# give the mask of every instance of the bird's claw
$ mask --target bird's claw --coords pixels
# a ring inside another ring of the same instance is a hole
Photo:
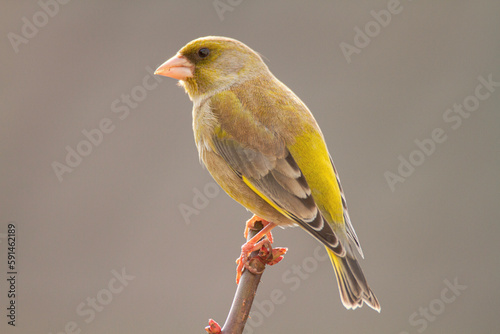
[[[248,239],[248,234],[250,229],[256,229],[255,227],[255,223],[260,222],[261,222],[264,227],[270,224],[271,223],[261,218],[256,215],[254,215],[253,217],[246,222],[245,226],[244,235],[245,239]],[[270,232],[266,234],[271,244],[272,242],[273,244],[273,238],[271,232]]]
[[[287,251],[287,248],[278,247],[272,249],[271,242],[266,238],[251,247],[246,244],[242,246],[242,252],[240,256],[236,261],[238,265],[237,268],[236,283],[239,284],[240,279],[244,269],[248,270],[252,273],[257,275],[262,274],[263,270],[259,270],[256,265],[252,264],[256,261],[260,261],[264,265],[273,265],[278,263],[283,259],[284,255]],[[249,254],[256,250],[260,250],[258,254],[250,258],[249,259]]]

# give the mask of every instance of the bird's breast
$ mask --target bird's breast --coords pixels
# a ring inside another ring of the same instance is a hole
[[[213,151],[212,146],[212,137],[214,133],[214,130],[217,124],[217,120],[210,107],[209,100],[205,100],[199,104],[194,104],[193,109],[193,129],[195,142],[198,150],[200,161],[206,164],[205,160],[206,152],[210,152]]]

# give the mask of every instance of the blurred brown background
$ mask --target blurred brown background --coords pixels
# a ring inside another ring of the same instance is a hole
[[[0,160],[0,333],[202,333],[209,317],[224,323],[235,289],[235,262],[243,241],[243,224],[251,215],[214,186],[210,176],[199,164],[191,128],[191,102],[174,80],[153,78],[149,73],[189,41],[200,36],[221,35],[239,39],[263,55],[272,72],[304,100],[320,123],[345,188],[351,216],[367,258],[360,263],[383,308],[380,315],[368,308],[349,312],[341,305],[333,270],[318,243],[298,228],[275,231],[276,245],[290,247],[284,261],[265,272],[246,333],[492,333],[500,327],[499,250],[500,86],[483,85],[478,77],[500,83],[500,3],[496,1],[364,1],[360,2],[250,1],[74,1],[4,2],[1,10]],[[13,221],[17,226],[17,271],[16,328],[7,325],[7,225]],[[402,172],[391,188],[385,177],[398,175],[398,165]],[[81,162],[73,155],[66,163],[68,150],[82,153]],[[270,301],[273,290],[283,296],[277,301]],[[414,141],[426,142],[427,155]],[[435,130],[441,142],[430,141]],[[59,179],[52,165],[59,167]]]

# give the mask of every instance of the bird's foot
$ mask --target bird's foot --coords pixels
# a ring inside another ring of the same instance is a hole
[[[244,235],[245,239],[248,239],[248,234],[250,229],[256,229],[255,227],[255,223],[260,222],[262,223],[264,227],[265,227],[272,223],[269,222],[261,218],[256,215],[253,215],[253,217],[247,221],[245,226]],[[270,229],[269,231],[266,235],[271,243],[273,243],[273,239]],[[275,226],[273,223],[273,227]]]
[[[237,269],[236,283],[239,284],[241,276],[245,268],[254,274],[260,274],[263,272],[251,265],[252,261],[259,261],[264,264],[273,265],[281,261],[287,250],[286,248],[272,248],[272,242],[273,240],[270,231],[277,225],[263,220],[256,216],[255,216],[247,222],[247,226],[245,230],[245,235],[248,235],[248,230],[254,227],[254,226],[257,221],[261,221],[265,226],[253,237],[242,246],[241,256],[235,261],[238,264]],[[259,250],[259,253],[255,256],[250,258],[250,253]]]

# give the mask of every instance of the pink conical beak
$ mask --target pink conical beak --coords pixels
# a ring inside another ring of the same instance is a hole
[[[190,61],[183,56],[178,54],[171,58],[164,63],[159,67],[158,67],[154,73],[156,75],[160,75],[170,77],[175,79],[184,80],[188,78],[193,76],[194,66]]]

